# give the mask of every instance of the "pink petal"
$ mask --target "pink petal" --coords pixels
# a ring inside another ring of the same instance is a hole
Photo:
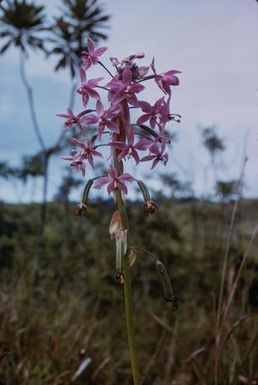
[[[137,123],[137,125],[140,125],[146,122],[149,118],[149,114],[146,114],[142,115],[142,116],[138,118]]]
[[[155,168],[158,162],[157,158],[155,158],[152,164],[151,169]]]
[[[99,99],[100,97],[99,93],[96,91],[92,89],[88,89],[90,90],[88,92],[90,96],[96,99]]]
[[[143,162],[151,160],[152,160],[156,157],[153,155],[148,155],[144,157],[139,161]]]
[[[118,134],[120,133],[120,130],[117,124],[112,121],[106,121],[106,126],[112,131]]]
[[[122,80],[125,85],[127,85],[131,84],[132,80],[132,74],[131,70],[127,67],[123,70],[122,76]]]
[[[91,88],[97,86],[100,81],[104,79],[102,78],[95,78],[97,79],[92,79],[87,82],[88,86]]]
[[[115,57],[110,57],[110,60],[113,66],[117,66],[119,63],[118,59]]]
[[[87,80],[86,73],[84,70],[85,69],[80,68],[80,78],[82,83],[86,83]]]
[[[138,93],[142,91],[142,90],[146,88],[142,85],[140,84],[133,84],[131,87],[131,90],[132,88],[133,92]]]
[[[103,155],[99,152],[95,150],[93,150],[91,151],[92,155],[93,155],[97,157],[103,158]]]
[[[93,169],[94,169],[93,158],[91,154],[88,154],[87,157],[87,159],[89,163],[92,168]]]
[[[114,94],[112,98],[112,102],[115,103],[120,103],[125,97],[125,93],[123,89],[122,91],[120,91]]]
[[[111,164],[109,167],[108,173],[110,176],[110,177],[114,179],[115,177],[116,179],[117,174],[116,170]]]
[[[93,56],[94,54],[94,46],[93,41],[89,38],[88,37],[87,43],[88,51],[89,55]]]
[[[142,101],[140,102],[139,103],[140,107],[142,108],[143,112],[150,113],[152,113],[152,108],[151,106],[148,102]]]
[[[151,145],[149,149],[150,149],[151,153],[156,154],[156,155],[160,153],[158,144],[156,143],[155,143]]]
[[[119,181],[117,181],[117,186],[120,190],[124,192],[124,194],[127,194],[128,191],[126,185],[123,183]]]
[[[164,74],[169,75],[174,75],[178,73],[181,73],[181,71],[175,70],[170,70],[168,71]]]
[[[88,124],[94,124],[98,122],[98,117],[94,115],[90,114],[84,117],[83,118],[83,122],[87,123]]]
[[[143,139],[141,140],[137,143],[134,146],[134,148],[140,151],[144,151],[152,145],[152,141],[145,139],[147,140]]]
[[[94,188],[99,189],[104,185],[108,183],[109,183],[110,178],[108,177],[100,177],[94,181],[93,186]]]
[[[133,182],[135,179],[133,176],[128,173],[126,173],[122,174],[122,175],[118,177],[118,179],[124,181]]]
[[[139,102],[136,96],[134,95],[136,94],[126,94],[125,96],[129,103],[135,106],[135,107],[139,105]]]
[[[65,118],[69,118],[70,116],[68,114],[62,113],[58,113],[55,115],[61,117]]]
[[[154,129],[156,124],[156,118],[155,117],[151,117],[150,122],[151,128]]]
[[[112,181],[108,184],[107,189],[107,191],[109,195],[110,195],[110,194],[114,188],[113,185],[113,181]]]
[[[82,142],[77,139],[73,137],[72,137],[70,138],[69,138],[72,143],[82,148],[85,148],[85,145],[82,143],[84,142]]]
[[[74,113],[73,112],[70,108],[67,108],[67,111],[70,117],[75,117]]]
[[[138,164],[140,160],[139,156],[137,152],[134,148],[131,149],[132,153],[132,156],[137,164]]]
[[[99,47],[101,48],[96,49],[95,54],[96,56],[100,56],[109,48],[105,47]]]
[[[96,110],[99,117],[103,115],[104,109],[103,105],[100,100],[97,100],[96,105]]]

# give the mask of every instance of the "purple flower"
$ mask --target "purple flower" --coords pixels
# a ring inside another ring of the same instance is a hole
[[[81,148],[83,150],[79,153],[78,158],[81,160],[87,159],[92,168],[94,168],[93,158],[94,156],[102,158],[103,157],[101,153],[95,150],[95,147],[93,146],[94,140],[90,139],[87,139],[83,142],[82,142],[77,139],[73,137],[70,138],[70,139],[73,144]]]
[[[150,125],[152,129],[154,129],[157,123],[158,118],[162,112],[162,107],[164,103],[164,97],[162,97],[155,102],[154,106],[152,106],[147,102],[142,100],[139,104],[142,110],[142,111],[146,113],[144,114],[138,118],[137,122],[138,126],[144,123],[149,120],[150,120]]]
[[[152,143],[148,140],[141,139],[138,143],[134,144],[134,138],[135,140],[134,133],[132,127],[130,127],[128,131],[127,138],[127,143],[122,142],[118,141],[115,141],[111,143],[112,148],[121,150],[118,155],[118,160],[120,161],[127,156],[132,156],[137,164],[138,164],[140,160],[137,150],[142,151],[146,150],[150,145]]]
[[[83,130],[83,128],[81,124],[85,122],[85,117],[81,116],[77,115],[79,116],[74,115],[74,114],[71,109],[67,109],[67,113],[61,113],[55,114],[60,117],[66,118],[64,129],[67,130],[72,127],[73,124],[75,124],[79,127],[82,132]]]
[[[157,143],[162,143],[164,142],[165,144],[169,144],[171,143],[171,139],[168,136],[163,127],[160,127],[159,135],[158,133],[154,140]]]
[[[119,128],[115,122],[112,120],[119,114],[120,110],[120,106],[116,104],[117,105],[112,105],[109,109],[105,111],[103,105],[100,101],[101,100],[97,100],[96,105],[96,109],[97,115],[90,114],[85,117],[85,122],[89,124],[94,124],[98,123],[98,128],[99,136],[100,138],[106,126],[107,127],[113,132],[118,133],[119,133]]]
[[[181,73],[181,71],[173,70],[168,71],[164,73],[158,74],[157,73],[155,68],[154,59],[154,57],[151,64],[151,67],[154,74],[154,78],[157,84],[161,90],[170,95],[171,93],[170,86],[175,86],[179,85],[179,80],[177,76],[176,75],[177,73]]]
[[[141,162],[152,160],[153,160],[152,166],[151,169],[152,169],[156,166],[158,162],[162,162],[165,166],[167,164],[168,158],[168,153],[163,151],[165,151],[166,142],[162,142],[161,144],[157,143],[152,144],[149,148],[150,154],[141,159]]]
[[[113,190],[118,189],[122,191],[123,191],[126,195],[128,191],[125,182],[132,182],[136,179],[128,173],[124,173],[124,174],[118,176],[116,169],[112,166],[110,164],[108,171],[108,176],[106,177],[101,177],[94,181],[94,185],[93,183],[94,188],[99,189],[103,186],[107,184],[107,191],[109,195]]]
[[[91,39],[88,39],[87,43],[87,52],[85,51],[82,52],[83,65],[85,70],[86,70],[92,65],[94,65],[98,63],[98,57],[100,57],[107,49],[107,47],[103,47],[95,49],[93,43]]]
[[[159,113],[160,122],[160,126],[164,128],[164,127],[168,121],[174,120],[176,122],[180,122],[181,116],[182,115],[171,113],[170,110],[170,106],[169,108],[170,102],[170,97],[172,96],[169,96],[168,100],[164,102],[161,106]]]
[[[119,103],[123,100],[126,99],[129,103],[133,105],[138,106],[139,103],[137,98],[135,94],[140,92],[145,88],[141,84],[135,83],[132,82],[132,73],[130,69],[131,68],[126,67],[125,68],[122,73],[122,80],[116,80],[114,79],[110,82],[109,82],[107,86],[110,87],[110,91],[109,96],[111,101],[115,104]]]
[[[62,157],[62,159],[70,161],[70,165],[73,172],[76,172],[81,171],[83,176],[85,176],[85,172],[86,170],[85,165],[83,161],[83,159],[80,152],[75,152],[71,155],[66,157]]]
[[[98,85],[99,81],[101,81],[103,78],[92,79],[88,81],[87,80],[86,72],[81,68],[80,71],[81,84],[79,88],[77,89],[77,93],[81,94],[84,106],[86,106],[89,100],[89,96],[90,97],[97,99],[100,99],[100,96],[98,92],[93,89],[94,88]]]

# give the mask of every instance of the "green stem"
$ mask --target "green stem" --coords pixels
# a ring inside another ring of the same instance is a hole
[[[124,280],[124,293],[125,309],[127,329],[129,353],[131,364],[132,373],[134,385],[140,385],[140,375],[138,366],[136,349],[135,332],[133,318],[133,306],[132,285],[132,281],[130,268],[129,263],[128,254],[126,254],[124,258],[123,264]],[[114,190],[116,200],[118,209],[120,213],[122,224],[123,230],[128,229],[128,220],[126,206],[124,201],[120,190]]]

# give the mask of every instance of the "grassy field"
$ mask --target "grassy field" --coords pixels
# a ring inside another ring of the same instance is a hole
[[[44,234],[40,233],[39,205],[0,205],[0,385],[131,385],[123,304],[123,289],[115,280],[114,245],[109,236],[108,227],[113,210],[112,202],[99,201],[92,206],[85,217],[78,218],[74,214],[74,204],[49,203],[47,222]],[[146,253],[138,251],[133,267],[134,305],[140,368],[144,385],[191,385],[258,384],[258,241],[254,233],[257,217],[258,201],[242,200],[238,205],[232,229],[232,238],[227,236],[235,203],[184,202],[163,199],[157,214],[147,217],[143,214],[141,204],[134,203],[128,204],[131,227],[131,244],[145,248],[161,258],[167,265],[179,306],[177,311],[173,313],[164,299],[162,290],[153,261]],[[225,272],[223,295],[219,314],[219,296],[223,262],[228,253],[228,261]]]

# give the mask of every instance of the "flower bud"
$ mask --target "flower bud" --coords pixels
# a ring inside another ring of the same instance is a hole
[[[138,59],[144,58],[145,56],[146,55],[142,52],[138,52],[134,54],[134,57]]]
[[[131,61],[135,59],[141,59],[145,57],[145,54],[142,52],[139,52],[135,53],[129,56],[129,60]]]
[[[118,232],[122,230],[122,226],[120,213],[117,209],[113,214],[111,219],[109,227],[109,232],[112,240],[113,239],[117,237],[115,236],[119,233]]]
[[[110,57],[110,60],[113,66],[115,66],[115,67],[119,65],[120,63],[116,57]]]
[[[118,283],[122,285],[122,283],[123,285],[125,281],[124,274],[122,273],[117,273],[115,277],[115,279],[117,282]]]
[[[158,207],[154,201],[150,200],[149,200],[145,202],[144,207],[143,209],[145,214],[152,214],[159,209],[158,208]]]
[[[87,209],[88,211],[88,206],[82,202],[81,202],[77,205],[76,210],[76,215],[79,216],[86,215]]]

